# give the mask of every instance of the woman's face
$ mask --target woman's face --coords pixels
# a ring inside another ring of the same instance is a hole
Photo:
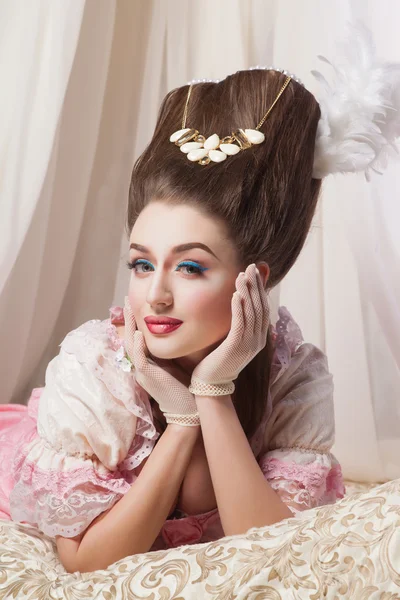
[[[155,358],[176,360],[185,370],[190,371],[227,336],[231,323],[231,302],[237,276],[242,269],[238,263],[235,248],[229,240],[222,224],[191,207],[183,205],[171,206],[154,200],[141,212],[132,230],[130,238],[130,262],[134,265],[132,269],[128,295],[138,328],[143,333],[148,350]],[[182,324],[170,333],[151,333],[145,321],[145,317],[171,317],[181,320]]]

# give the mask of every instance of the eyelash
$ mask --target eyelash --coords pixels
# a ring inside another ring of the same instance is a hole
[[[185,261],[178,264],[176,268],[185,267],[191,267],[196,269],[196,273],[188,274],[189,276],[202,275],[204,271],[209,269],[202,267],[196,263],[192,263],[191,261]],[[137,264],[144,264],[142,265],[151,264],[150,262],[143,259],[139,259],[137,260],[129,261],[126,263],[128,268],[133,270],[137,272],[135,268]],[[150,270],[146,272],[151,272]]]

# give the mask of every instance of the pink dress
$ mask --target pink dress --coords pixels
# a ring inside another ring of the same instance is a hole
[[[138,476],[138,468],[151,452],[160,434],[156,430],[148,394],[136,381],[132,372],[125,365],[123,342],[118,336],[115,325],[124,323],[122,307],[111,307],[109,320],[90,320],[69,333],[60,345],[60,352],[47,367],[44,387],[33,389],[27,405],[0,405],[0,518],[33,525],[49,536],[73,537],[84,531],[97,516],[114,505],[129,489]],[[295,514],[316,506],[333,503],[345,493],[340,465],[331,451],[334,440],[333,384],[326,357],[316,346],[304,342],[300,329],[285,307],[280,307],[276,326],[271,325],[275,347],[267,407],[263,420],[249,443],[265,477]],[[198,515],[189,515],[177,510],[166,520],[151,550],[216,540],[224,535],[217,509]]]

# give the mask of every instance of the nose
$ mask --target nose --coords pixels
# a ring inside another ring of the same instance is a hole
[[[146,299],[148,304],[153,307],[159,305],[168,306],[172,304],[172,293],[170,289],[169,281],[168,276],[164,275],[160,269],[158,272],[153,273],[151,279],[148,290]]]

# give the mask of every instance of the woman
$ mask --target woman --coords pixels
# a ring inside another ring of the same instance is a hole
[[[305,340],[286,307],[280,307],[276,326],[269,322],[268,294],[285,277],[302,250],[315,210],[324,171],[328,172],[326,154],[316,162],[315,150],[322,117],[317,101],[298,80],[277,70],[259,68],[236,73],[219,82],[203,82],[175,89],[163,101],[152,140],[134,166],[127,212],[131,277],[124,308],[111,307],[111,319],[88,321],[65,336],[59,354],[47,366],[45,386],[34,390],[27,407],[2,406],[2,494],[0,501],[2,517],[33,524],[56,541],[61,561],[69,572],[102,569],[127,555],[216,539],[292,517],[305,509],[334,502],[345,494],[340,466],[331,451],[334,440],[333,382],[324,353]],[[335,170],[345,170],[341,160]]]

